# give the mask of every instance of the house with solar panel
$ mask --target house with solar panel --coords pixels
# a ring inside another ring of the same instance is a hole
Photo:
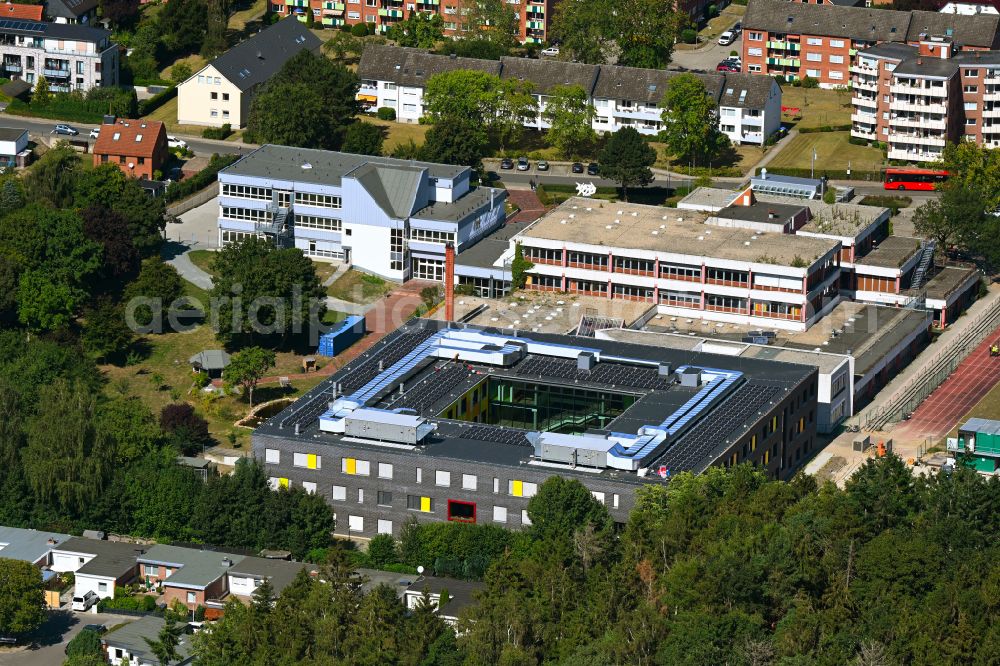
[[[530,524],[526,505],[546,480],[554,476],[578,480],[604,505],[617,522],[624,523],[642,485],[667,483],[679,472],[701,473],[710,467],[752,463],[773,478],[789,479],[817,449],[817,370],[815,366],[617,341],[412,319],[254,431],[253,455],[262,462],[272,487],[300,488],[323,497],[337,512],[336,532],[368,538],[381,533],[397,535],[408,519],[493,524],[518,529]]]
[[[318,51],[322,43],[307,27],[293,16],[277,22],[237,45],[215,59],[178,86],[178,123],[218,127],[228,124],[233,128],[241,128],[246,125],[251,102],[257,91],[282,69],[285,63],[303,50]]]
[[[119,79],[119,46],[111,41],[111,31],[85,25],[52,23],[0,17],[0,56],[2,60],[2,76],[15,80],[22,80],[33,86],[44,76],[52,92],[87,91],[94,87],[118,85]]]

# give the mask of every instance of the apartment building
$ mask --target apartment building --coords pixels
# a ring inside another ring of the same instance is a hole
[[[817,373],[814,367],[561,335],[414,320],[401,327],[257,429],[253,435],[253,455],[261,461],[273,487],[299,487],[325,498],[337,513],[337,532],[366,538],[381,533],[398,535],[408,519],[492,524],[517,529],[531,525],[525,508],[542,483],[554,476],[580,480],[618,523],[625,523],[640,486],[661,483],[675,473],[750,462],[773,478],[790,478],[815,449]]]
[[[256,93],[293,57],[304,50],[319,51],[322,41],[296,20],[286,18],[268,27],[219,56],[178,86],[177,123],[220,127],[227,124],[234,128],[241,128],[246,125],[251,104]]]
[[[47,23],[25,20],[5,20],[0,27],[0,61],[2,65],[2,75],[13,80],[22,80],[34,86],[44,76],[52,92],[86,91],[94,87],[118,85],[119,57],[118,45],[111,42],[111,31],[82,25]]]
[[[271,0],[272,11],[283,16],[296,16],[299,21],[306,22],[308,12],[312,12],[315,23],[331,27],[363,23],[374,25],[377,33],[384,34],[394,25],[407,19],[416,12],[440,15],[443,19],[445,37],[460,38],[471,29],[463,24],[465,0],[286,0],[279,2]],[[509,9],[517,16],[519,28],[518,37],[521,42],[540,44],[546,42],[551,18],[558,0],[506,0]]]
[[[613,132],[623,127],[631,127],[644,134],[656,134],[662,127],[660,102],[675,72],[607,65],[596,65],[522,58],[503,58],[499,61],[460,58],[431,54],[424,50],[387,46],[368,46],[363,53],[358,70],[361,81],[357,99],[370,111],[383,107],[395,108],[398,121],[417,122],[424,114],[423,91],[429,78],[436,74],[461,69],[484,71],[505,78],[531,82],[539,112],[525,120],[525,126],[544,130],[549,126],[542,115],[550,92],[556,86],[575,85],[585,90],[595,110],[593,129],[598,132]],[[735,73],[697,74],[705,84],[708,94],[718,103],[720,128],[732,142],[760,145],[780,127],[781,88],[769,77]]]
[[[809,77],[817,79],[821,87],[846,87],[850,84],[852,66],[859,51],[887,43],[918,45],[933,35],[942,35],[951,39],[957,50],[966,51],[995,49],[1000,45],[997,34],[1000,16],[970,16],[923,11],[910,12],[831,5],[791,3],[780,0],[750,0],[744,17],[743,66],[748,73],[761,73],[793,80]]]
[[[364,271],[400,282],[413,278],[443,281],[446,243],[451,243],[460,252],[504,224],[506,190],[470,185],[471,168],[265,144],[219,173],[219,238],[221,246],[251,236],[272,238],[281,245],[300,248],[306,255],[319,260],[343,260]]]
[[[931,36],[915,46],[897,44],[876,46],[860,52],[852,69],[852,136],[888,144],[888,158],[918,162],[931,162],[940,160],[945,144],[964,140],[990,147],[1000,146],[1000,51],[959,52],[953,40],[946,36]]]

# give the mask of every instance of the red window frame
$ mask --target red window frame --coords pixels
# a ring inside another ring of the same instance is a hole
[[[447,520],[450,521],[468,523],[477,523],[477,506],[475,502],[447,499]],[[472,515],[471,519],[462,517],[453,516],[452,511],[453,505],[472,506]]]

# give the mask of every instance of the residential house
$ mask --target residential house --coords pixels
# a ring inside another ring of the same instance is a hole
[[[161,662],[153,652],[147,641],[156,641],[165,624],[165,620],[159,616],[147,615],[133,621],[123,624],[101,636],[101,644],[108,662],[114,666],[160,666]],[[171,660],[171,666],[185,666],[192,663],[195,657],[189,627],[184,626],[176,649],[180,660]]]
[[[93,165],[115,163],[127,176],[152,180],[161,180],[163,166],[169,156],[166,131],[163,123],[159,121],[137,119],[139,120],[120,120],[102,125],[93,150]]]
[[[13,80],[23,80],[33,86],[44,76],[52,92],[86,91],[97,86],[114,86],[118,84],[119,56],[118,45],[110,41],[110,31],[83,25],[72,25],[21,20],[11,20],[0,25],[0,61],[2,65],[2,75]]]
[[[303,50],[317,51],[323,42],[295,18],[286,18],[262,30],[215,59],[178,86],[178,123],[220,127],[227,124],[234,128],[242,128],[246,124],[252,99],[259,89],[275,75],[286,62]]]
[[[407,609],[414,610],[424,603],[432,604],[437,614],[449,624],[453,626],[457,623],[460,614],[467,608],[477,603],[476,593],[485,589],[485,584],[481,582],[464,580],[442,577],[423,575],[406,588],[403,597],[404,603]]]
[[[272,12],[282,16],[295,16],[300,22],[307,22],[307,12],[312,12],[315,23],[330,27],[361,24],[373,25],[377,34],[385,34],[391,26],[405,20],[415,13],[438,14],[443,18],[443,32],[447,38],[460,38],[470,29],[461,23],[463,0],[420,0],[405,3],[401,0],[296,0],[270,0]],[[506,5],[516,13],[518,21],[518,37],[521,42],[539,44],[547,42],[549,23],[558,0],[506,0]],[[704,4],[707,0],[686,0],[692,3]]]
[[[65,534],[12,527],[0,526],[0,558],[10,559],[28,562],[38,567],[47,566],[51,563],[51,551],[64,542],[70,539],[70,535]]]
[[[537,129],[549,127],[542,114],[549,94],[556,85],[578,85],[584,90],[595,111],[593,127],[598,133],[613,132],[623,127],[631,127],[646,135],[656,134],[662,127],[660,104],[671,79],[677,72],[606,65],[594,65],[522,58],[504,58],[500,61],[459,58],[430,54],[423,50],[386,46],[368,46],[363,53],[358,71],[362,82],[357,98],[370,110],[385,106],[397,110],[397,121],[416,122],[424,115],[423,92],[427,80],[433,75],[458,69],[472,69],[529,82],[533,85],[539,112],[525,120],[525,125]],[[769,77],[732,73],[698,74],[712,99],[718,104],[720,129],[736,144],[747,143],[761,145],[780,127],[781,88]]]
[[[44,0],[45,15],[52,21],[58,24],[90,24],[96,19],[99,0]]]
[[[244,556],[218,552],[158,544],[151,547],[137,558],[140,580],[152,588],[162,589],[163,601],[170,606],[177,600],[193,610],[199,606],[207,606],[208,602],[222,600],[228,592],[228,570],[242,560]]]
[[[998,32],[1000,16],[947,14],[927,11],[905,11],[797,3],[780,0],[750,0],[743,21],[743,66],[748,73],[761,73],[793,80],[809,77],[817,79],[821,87],[847,87],[850,82],[850,70],[859,51],[881,44],[894,43],[917,46],[933,35],[947,36],[962,51],[986,50],[1000,47]]]
[[[34,21],[38,22],[43,20],[42,15],[43,8],[42,5],[35,5],[14,3],[9,0],[0,5],[0,17],[10,20],[21,20]]]
[[[343,260],[364,271],[401,282],[412,278],[443,281],[446,244],[452,243],[457,251],[470,247],[504,223],[506,191],[471,184],[471,168],[272,145],[264,145],[219,173],[219,222],[220,246],[254,235],[271,238],[283,246],[296,247],[317,260]]]
[[[319,569],[314,565],[280,559],[274,559],[258,557],[245,557],[232,566],[227,573],[228,579],[228,590],[230,594],[246,602],[252,599],[253,595],[260,586],[266,580],[270,582],[275,596],[279,595],[299,574],[303,569],[315,577]]]
[[[357,69],[361,84],[357,98],[368,111],[383,107],[395,110],[397,121],[417,123],[424,112],[423,91],[427,81],[434,75],[455,70],[476,70],[499,76],[501,65],[498,61],[429,54],[426,50],[389,46],[367,47]]]
[[[137,576],[136,558],[149,547],[137,544],[75,537],[61,544],[52,551],[52,560],[51,569],[59,573],[72,572],[75,578],[75,595],[81,597],[90,592],[94,592],[99,598],[113,598],[117,589],[134,581]]]
[[[29,138],[28,131],[20,128],[10,128],[0,127],[0,166],[7,167],[11,167],[16,165],[20,155],[22,163],[26,163],[26,156],[24,154],[28,147]]]

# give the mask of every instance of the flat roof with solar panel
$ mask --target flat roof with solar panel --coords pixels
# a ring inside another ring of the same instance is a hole
[[[440,501],[473,501],[463,497],[514,480],[535,485],[553,474],[578,478],[596,492],[607,486],[631,493],[638,484],[664,482],[680,472],[701,472],[713,465],[751,462],[784,479],[804,463],[815,432],[816,369],[808,366],[574,336],[548,334],[416,320],[397,329],[256,430],[252,446],[276,487],[297,484],[329,496],[332,502],[349,491],[363,498],[377,494],[389,504],[369,507],[370,516],[395,507],[392,487],[423,493],[446,492]],[[602,325],[596,320],[587,320],[590,327]],[[487,485],[487,469],[495,482]]]

